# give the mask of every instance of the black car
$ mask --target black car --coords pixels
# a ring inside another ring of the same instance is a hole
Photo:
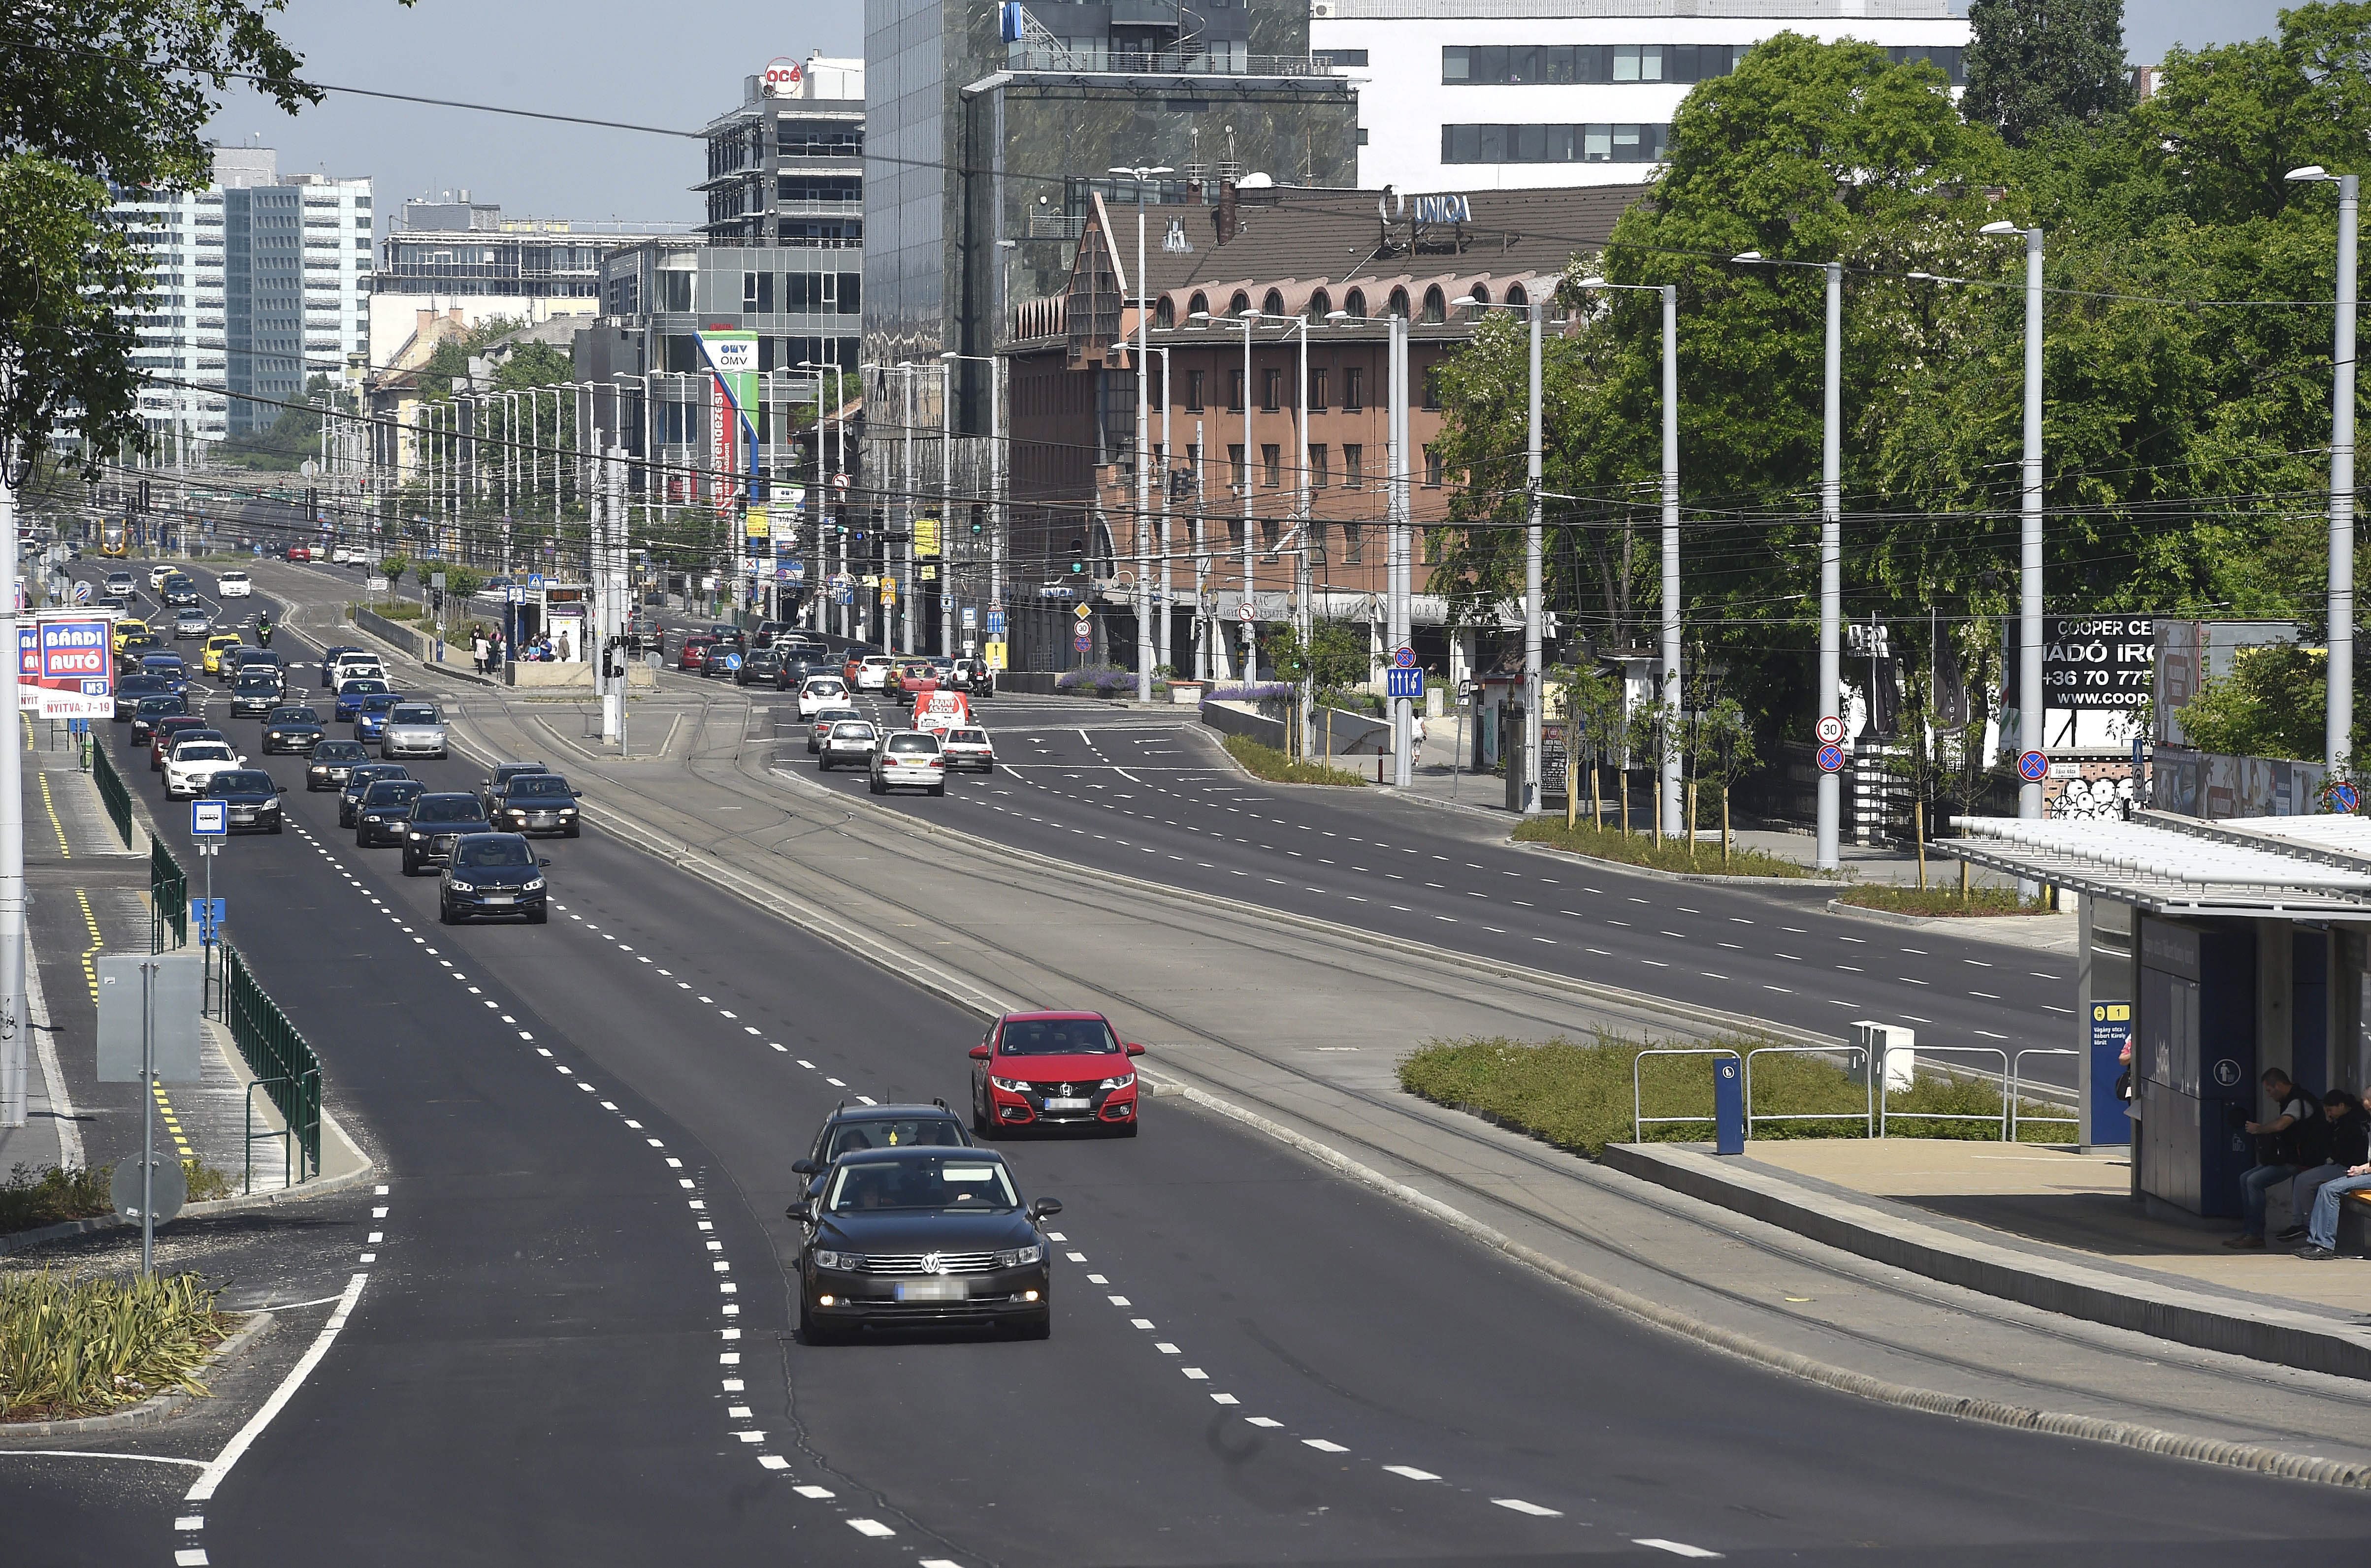
[[[703,680],[734,680],[746,657],[737,647],[719,641],[709,647],[698,673]]]
[[[408,778],[380,778],[370,783],[356,803],[353,815],[357,847],[402,846],[406,839],[412,804],[426,789],[420,781]]]
[[[718,622],[695,634],[709,636],[714,640],[718,647],[739,651],[746,650],[747,643],[746,635],[740,627]]]
[[[816,648],[793,647],[779,651],[780,661],[775,683],[780,689],[796,692],[810,675],[843,676],[843,661],[826,651]]]
[[[466,835],[492,833],[478,797],[463,792],[424,792],[413,801],[411,817],[403,847],[403,873],[408,876],[420,874],[423,870],[441,867],[449,860],[458,841]]]
[[[249,831],[282,834],[284,824],[280,797],[286,792],[285,787],[277,784],[269,774],[259,769],[232,769],[214,773],[198,798],[227,801],[227,824],[230,832]]]
[[[504,762],[496,765],[493,773],[482,781],[479,795],[480,804],[491,821],[495,796],[501,793],[511,778],[526,774],[538,774],[550,772],[548,765],[538,762]]]
[[[140,698],[135,704],[131,719],[130,741],[136,745],[147,744],[156,720],[162,717],[187,715],[190,711],[186,698],[179,695],[157,695]]]
[[[272,666],[258,666],[240,674],[232,690],[232,706],[235,716],[264,718],[279,706],[285,694],[285,685],[280,672]]]
[[[734,685],[744,686],[760,684],[778,686],[782,660],[780,652],[772,649],[761,647],[745,656],[739,668],[732,673]]]
[[[226,681],[233,680],[252,665],[266,665],[280,669],[284,683],[288,674],[287,663],[281,654],[270,650],[242,644],[225,650],[217,661],[220,676]]]
[[[408,771],[402,765],[373,761],[354,766],[341,791],[338,811],[338,823],[341,828],[354,827],[359,801],[371,785],[384,779],[410,778]]]
[[[174,690],[173,683],[166,677],[149,674],[133,674],[119,680],[115,686],[113,719],[118,722],[133,719],[140,699],[147,697],[170,695]]]
[[[159,593],[160,603],[168,608],[198,607],[202,604],[196,583],[186,575],[177,575],[167,580]]]
[[[489,794],[488,820],[498,829],[526,835],[538,833],[554,834],[572,838],[581,836],[578,801],[583,792],[571,788],[564,777],[548,772],[515,775]]]
[[[463,836],[455,847],[439,884],[439,922],[451,926],[473,918],[518,917],[534,925],[548,921],[548,888],[542,872],[549,861],[537,859],[524,836],[511,833],[483,832]]]
[[[1010,1328],[1029,1338],[1046,1338],[1050,1331],[1050,1247],[1038,1226],[1062,1210],[1059,1202],[1045,1197],[1024,1205],[1001,1155],[980,1147],[917,1147],[857,1150],[840,1157],[825,1174],[821,1194],[792,1204],[789,1213],[806,1229],[800,1260],[800,1330],[808,1343],[826,1343],[869,1325],[970,1325]]]
[[[369,762],[368,754],[358,742],[325,739],[312,747],[306,770],[306,787],[308,793],[325,790],[341,790],[354,768]]]
[[[817,1133],[808,1157],[792,1164],[793,1172],[812,1178],[809,1196],[820,1196],[818,1182],[834,1160],[850,1151],[880,1147],[962,1147],[976,1143],[964,1123],[942,1100],[924,1105],[842,1103],[827,1118]]]
[[[317,709],[307,706],[284,706],[273,709],[265,717],[261,736],[260,750],[265,755],[279,753],[307,754],[326,736]]]

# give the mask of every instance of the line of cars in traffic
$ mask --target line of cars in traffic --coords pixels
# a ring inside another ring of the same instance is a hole
[[[856,675],[811,674],[798,688],[798,713],[806,732],[806,751],[818,759],[819,771],[861,765],[867,770],[869,790],[876,795],[905,788],[919,788],[934,796],[943,795],[948,773],[966,768],[992,774],[997,764],[993,744],[972,712],[972,695],[957,684],[938,685],[926,668],[896,673],[897,684],[884,698],[908,702],[908,726],[896,729],[869,721],[851,697]]]

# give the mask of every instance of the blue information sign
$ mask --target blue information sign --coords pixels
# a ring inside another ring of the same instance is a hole
[[[1418,669],[1395,668],[1387,669],[1387,697],[1394,698],[1421,698],[1424,687],[1424,672]]]
[[[1001,607],[990,607],[987,613],[986,630],[990,637],[1001,637],[1005,635],[1007,627],[1006,613]]]
[[[228,829],[227,801],[200,799],[191,801],[191,833],[194,837],[226,837]]]
[[[2131,1123],[2126,1102],[2116,1093],[2115,1085],[2125,1068],[2122,1051],[2134,1041],[2133,1009],[2131,1002],[2116,1000],[2095,1000],[2092,1004],[2089,1028],[2091,1143],[2110,1146],[2132,1142]]]
[[[190,902],[191,919],[197,926],[201,945],[212,945],[219,940],[221,929],[226,919],[226,898],[192,898]]]

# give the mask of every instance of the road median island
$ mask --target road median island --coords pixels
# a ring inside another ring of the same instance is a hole
[[[1226,734],[1221,742],[1226,754],[1255,778],[1269,782],[1307,785],[1362,787],[1367,781],[1359,774],[1324,764],[1298,761],[1280,750],[1242,734]]]
[[[1724,855],[1719,846],[1691,845],[1675,838],[1659,838],[1649,832],[1600,826],[1586,820],[1569,827],[1553,816],[1539,816],[1519,822],[1509,836],[1517,843],[1532,845],[1616,866],[1686,877],[1742,881],[1786,881],[1827,880],[1802,864],[1758,850],[1733,847]]]
[[[240,1320],[218,1309],[218,1292],[195,1273],[119,1280],[42,1269],[0,1274],[0,1435],[19,1423],[51,1423],[109,1415],[168,1392],[203,1398],[208,1390],[198,1376],[207,1361],[240,1328]]]

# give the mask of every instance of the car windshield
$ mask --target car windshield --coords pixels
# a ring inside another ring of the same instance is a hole
[[[806,689],[810,694],[819,697],[827,697],[840,695],[845,691],[844,684],[839,680],[809,680]]]
[[[916,733],[892,736],[886,748],[893,754],[935,754],[939,748],[935,737]]]
[[[815,721],[820,725],[831,724],[840,721],[858,717],[855,709],[831,709],[820,711],[817,715]]]
[[[228,745],[219,743],[201,742],[184,744],[176,750],[176,759],[183,763],[202,760],[234,760],[234,755]]]
[[[480,810],[474,797],[460,795],[423,795],[415,801],[414,823],[439,823],[480,821]]]
[[[1058,1019],[1055,1020],[1017,1020],[1005,1022],[999,1046],[1000,1054],[1011,1055],[1060,1055],[1117,1054],[1121,1049],[1105,1022],[1099,1019]]]
[[[965,1141],[954,1119],[935,1116],[925,1118],[870,1119],[843,1123],[834,1127],[822,1156],[827,1162],[852,1150],[896,1147],[923,1146],[963,1147]]]
[[[276,787],[268,774],[258,770],[225,770],[213,775],[207,792],[211,795],[243,794],[253,793],[271,794],[276,792]]]
[[[369,806],[407,805],[423,792],[425,787],[417,781],[407,779],[385,779],[373,782],[365,793],[363,803]]]
[[[835,738],[870,738],[873,733],[871,724],[860,721],[836,723],[832,732]]]
[[[392,709],[389,715],[391,722],[409,724],[434,724],[438,722],[438,716],[434,706],[419,705],[401,705]]]
[[[383,680],[365,677],[358,677],[345,681],[340,687],[341,694],[346,696],[380,695],[387,694],[389,689]]]
[[[951,744],[987,744],[987,737],[984,731],[976,729],[957,729],[949,732],[947,738]]]
[[[219,574],[218,582],[224,584],[249,582],[249,575],[243,572],[231,571]]]
[[[293,707],[275,709],[270,716],[269,722],[274,724],[319,723],[319,717],[317,711],[307,707]]]
[[[237,689],[244,691],[259,691],[276,692],[280,684],[277,677],[267,670],[263,671],[249,670],[241,674],[237,684]]]
[[[360,710],[365,713],[383,714],[391,712],[395,701],[391,695],[380,693],[368,696],[360,704]]]
[[[837,1167],[826,1205],[832,1213],[930,1210],[1011,1211],[1020,1205],[1001,1162],[971,1157],[951,1156],[888,1160],[864,1160]]]
[[[506,792],[513,798],[536,796],[566,797],[572,795],[571,788],[563,778],[553,775],[528,775],[518,778],[511,783]]]
[[[335,762],[358,761],[366,755],[360,744],[353,742],[328,742],[317,746],[312,755],[316,761]]]
[[[138,706],[138,712],[145,715],[176,714],[181,711],[180,699],[177,697],[154,697],[142,698]]]
[[[485,842],[470,842],[462,845],[457,857],[457,865],[471,868],[524,867],[533,864],[532,859],[525,843],[510,838],[497,838]]]

